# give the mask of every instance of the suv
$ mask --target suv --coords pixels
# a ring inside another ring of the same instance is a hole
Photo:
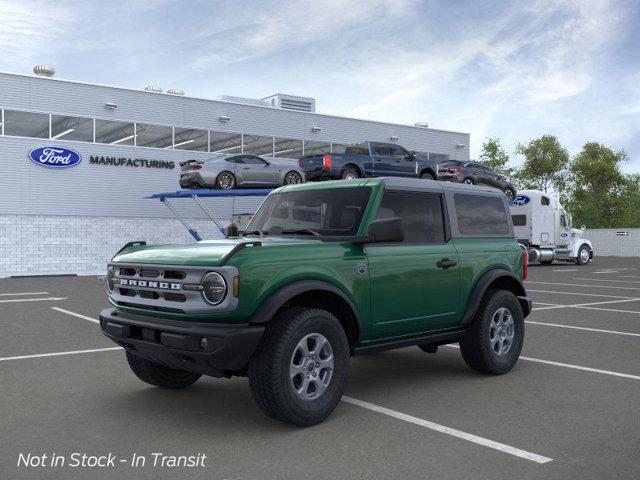
[[[439,164],[439,171],[438,180],[458,182],[469,184],[482,184],[494,187],[503,191],[507,197],[513,200],[516,198],[516,189],[512,183],[502,175],[498,174],[488,167],[478,162],[466,162],[455,160],[447,160]]]
[[[248,376],[253,397],[264,412],[275,419],[303,426],[319,423],[333,411],[344,391],[350,356],[416,345],[426,352],[435,352],[440,345],[459,342],[464,361],[473,369],[490,374],[506,374],[517,361],[523,345],[524,319],[532,309],[522,282],[526,275],[526,252],[516,243],[505,196],[490,188],[415,179],[381,178],[281,186],[267,197],[242,236],[187,245],[129,245],[119,252],[108,265],[106,280],[112,307],[99,313],[102,332],[125,349],[129,366],[140,379],[155,386],[177,389],[188,387],[203,375],[218,377]]]

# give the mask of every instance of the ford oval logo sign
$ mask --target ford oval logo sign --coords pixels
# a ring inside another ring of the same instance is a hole
[[[515,200],[513,202],[514,205],[525,205],[530,202],[530,198],[528,196],[524,195],[517,195]]]
[[[81,162],[82,158],[81,155],[73,150],[63,147],[55,147],[50,146],[46,147],[41,147],[31,150],[28,155],[30,160],[36,164],[46,167],[61,168],[71,167],[76,165]]]

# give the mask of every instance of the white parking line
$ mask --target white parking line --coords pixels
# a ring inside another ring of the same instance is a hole
[[[636,314],[640,314],[640,311],[625,310],[619,309],[600,308],[587,306],[577,306],[574,308],[584,309],[595,310],[609,312],[623,313]]]
[[[524,356],[520,356],[519,359],[522,360],[545,364],[584,371],[595,373],[597,373],[636,380],[640,380],[640,376],[630,374],[587,367],[559,362]],[[445,346],[460,349],[459,345],[455,344],[445,345]]]
[[[6,299],[0,300],[0,303],[12,303],[24,302],[47,301],[56,301],[65,300],[68,298],[64,297],[42,297],[44,298],[40,298],[18,299]]]
[[[541,293],[560,294],[566,295],[585,296],[604,297],[608,298],[629,299],[636,300],[640,299],[640,298],[636,297],[622,296],[613,295],[597,294],[589,293],[569,292],[551,291],[532,289],[527,288],[527,292],[536,292]]]
[[[622,280],[606,279],[598,278],[600,279],[581,278],[577,277],[573,277],[572,280],[593,281],[599,281],[619,283],[632,284],[639,284],[640,282],[640,281]]]
[[[0,296],[16,296],[35,295],[47,295],[50,293],[48,292],[21,292],[17,293],[0,293]]]
[[[59,356],[80,354],[100,352],[122,350],[122,347],[108,347],[110,348],[93,349],[73,351],[60,352],[40,354],[28,355],[21,356],[7,357],[0,358],[0,361],[6,361],[27,359]]]
[[[341,401],[378,413],[385,415],[410,423],[458,438],[483,446],[541,464],[547,463],[553,461],[553,459],[523,450],[501,443],[452,428],[393,410],[374,404],[356,399],[348,396],[343,396]]]
[[[616,277],[621,278],[629,278],[640,279],[640,276],[628,275],[619,275]]]
[[[579,271],[579,269],[554,269],[551,271],[558,272],[572,272]]]
[[[568,305],[554,304],[547,304],[550,306],[539,307],[533,308],[532,311],[546,310],[562,308],[590,308],[594,305],[602,305],[614,303],[620,303],[640,301],[640,298],[627,298],[629,299],[618,300],[614,300],[598,302],[594,302],[577,304]],[[609,309],[602,309],[609,312]]]
[[[95,323],[99,324],[99,320],[96,319],[91,317],[80,314],[67,310],[57,307],[49,307],[53,310],[73,316],[79,318]]]
[[[533,321],[529,321],[525,320],[525,323],[529,324],[546,326],[580,330],[593,332],[600,333],[615,334],[620,335],[640,337],[640,333],[636,333],[616,331],[601,329],[592,328],[569,325],[557,324],[542,322]]]
[[[531,284],[543,284],[550,285],[573,286],[579,287],[602,288],[606,288],[624,290],[640,290],[640,287],[625,287],[606,285],[591,285],[577,284],[559,283],[551,282],[529,281],[528,280],[524,283]]]

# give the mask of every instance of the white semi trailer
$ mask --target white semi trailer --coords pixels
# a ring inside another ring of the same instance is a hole
[[[593,258],[593,249],[591,243],[583,238],[584,226],[580,229],[572,228],[570,216],[559,203],[558,199],[542,191],[536,190],[519,191],[511,206],[511,212],[514,229],[518,241],[527,248],[529,262],[538,262],[542,264],[550,264],[554,261],[574,262],[579,265],[588,264]]]

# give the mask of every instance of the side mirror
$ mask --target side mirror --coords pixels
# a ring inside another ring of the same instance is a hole
[[[402,242],[404,239],[404,228],[402,219],[398,217],[394,217],[394,218],[374,220],[369,224],[365,241],[364,243],[397,242]]]
[[[233,224],[228,225],[226,229],[225,230],[225,238],[239,237],[238,236],[239,232],[236,224],[232,223]]]

